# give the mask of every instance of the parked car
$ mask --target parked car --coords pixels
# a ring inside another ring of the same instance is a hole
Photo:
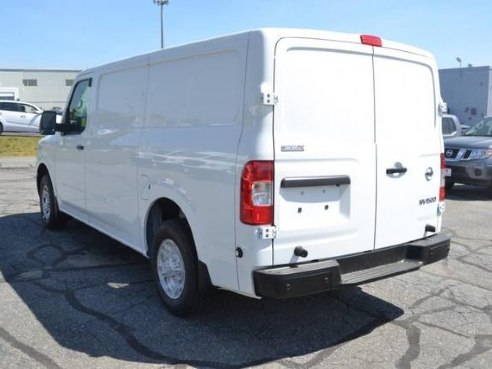
[[[62,108],[58,106],[55,106],[50,109],[50,110],[54,111],[57,115],[63,115],[63,110]]]
[[[442,130],[443,138],[447,138],[454,137],[461,135],[462,131],[461,126],[459,120],[455,115],[447,114],[443,114],[442,117]]]
[[[170,311],[181,316],[201,307],[211,286],[253,297],[290,298],[360,284],[412,271],[447,257],[451,239],[440,231],[444,206],[444,158],[439,114],[443,111],[436,64],[431,53],[373,36],[306,30],[271,29],[252,31],[163,50],[84,71],[77,77],[61,124],[55,124],[56,112],[44,112],[40,130],[47,135],[38,145],[37,180],[42,222],[49,228],[62,227],[69,214],[150,258],[152,273],[159,296]],[[412,107],[412,114],[402,114],[401,101]]]
[[[3,132],[30,132],[35,133],[39,132],[39,126],[41,115],[43,110],[32,104],[20,101],[0,100],[0,134]]]
[[[465,132],[462,136],[445,140],[445,153],[446,165],[451,171],[450,175],[446,179],[446,188],[451,189],[455,183],[475,185],[487,186],[492,190],[492,117],[485,117]]]

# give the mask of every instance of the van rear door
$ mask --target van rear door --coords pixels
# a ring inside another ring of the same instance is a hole
[[[377,201],[375,249],[398,244],[421,238],[433,234],[425,231],[427,225],[438,229],[438,208],[440,180],[440,158],[441,146],[440,121],[437,116],[437,102],[438,91],[435,86],[436,74],[432,59],[414,54],[393,49],[375,47],[374,54],[375,100],[377,159]]]
[[[284,38],[277,43],[275,59],[275,81],[274,90],[278,97],[274,110],[275,179],[274,202],[274,223],[277,229],[277,235],[273,242],[275,266],[373,250],[374,244],[376,193],[376,160],[372,47],[355,42],[341,42],[296,38]],[[293,252],[299,245],[309,252],[306,258],[298,258]]]

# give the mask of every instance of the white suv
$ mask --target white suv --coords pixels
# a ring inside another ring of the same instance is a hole
[[[5,131],[6,132],[38,132],[40,119],[43,110],[32,104],[18,101],[0,100],[0,134]]]

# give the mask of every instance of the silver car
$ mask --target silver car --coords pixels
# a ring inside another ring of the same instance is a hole
[[[444,153],[446,161],[447,168],[451,169],[451,174],[446,179],[446,188],[449,189],[456,183],[475,185],[487,186],[492,194],[492,116],[483,118],[461,136],[453,138],[449,138],[444,141],[445,149]]]
[[[39,133],[39,126],[42,110],[38,107],[32,104],[20,101],[0,100],[0,134],[3,132],[24,132]]]

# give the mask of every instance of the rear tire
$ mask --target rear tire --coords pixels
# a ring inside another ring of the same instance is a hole
[[[61,228],[65,226],[68,220],[67,215],[61,212],[58,207],[57,200],[54,194],[52,183],[49,175],[45,174],[42,178],[40,182],[39,194],[40,202],[41,218],[45,226],[49,229],[57,229]]]
[[[0,136],[3,132],[3,126],[0,122]]]
[[[200,310],[204,308],[208,301],[208,295],[207,291],[201,291],[198,279],[198,261],[192,236],[184,220],[178,219],[172,219],[163,223],[154,238],[152,246],[151,259],[151,266],[153,278],[160,297],[167,309],[173,314],[179,316],[184,316]]]

